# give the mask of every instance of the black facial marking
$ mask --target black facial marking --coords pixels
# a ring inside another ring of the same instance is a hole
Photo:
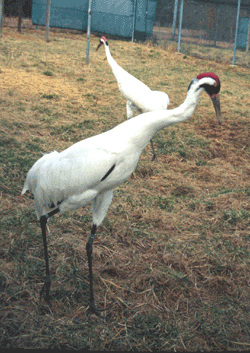
[[[115,168],[115,164],[114,164],[103,177],[101,180],[102,181],[104,181],[114,169]]]
[[[219,93],[220,89],[220,84],[219,84],[216,86],[213,85],[213,86],[206,84],[201,85],[200,87],[204,88],[207,93],[211,96],[214,94],[215,94]]]
[[[189,90],[195,79],[196,78],[192,79],[192,80],[189,85],[187,91],[189,91]]]

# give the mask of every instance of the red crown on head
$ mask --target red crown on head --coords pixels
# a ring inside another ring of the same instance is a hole
[[[215,80],[218,86],[220,86],[220,81],[218,77],[215,73],[211,72],[205,72],[207,73],[202,73],[197,76],[198,81],[199,80],[205,77],[209,77]]]

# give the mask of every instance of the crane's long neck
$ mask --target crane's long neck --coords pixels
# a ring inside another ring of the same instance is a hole
[[[153,123],[152,130],[154,130],[154,134],[160,130],[170,125],[171,125],[182,122],[191,117],[197,105],[200,93],[201,93],[202,89],[197,90],[196,92],[192,90],[188,92],[185,101],[178,107],[174,109],[166,111],[162,111],[166,114],[163,116],[159,115],[159,118],[155,118],[155,120]]]
[[[106,56],[109,64],[111,67],[115,76],[116,76],[117,72],[119,71],[123,71],[123,70],[117,63],[113,58],[111,55],[109,47],[106,43],[104,44],[105,48]]]
[[[203,89],[194,90],[190,89],[184,102],[178,107],[174,109],[170,110],[161,110],[142,114],[134,118],[127,121],[126,128],[132,139],[134,144],[136,144],[139,149],[143,150],[152,137],[160,130],[168,126],[185,121],[187,118],[191,117],[196,107],[199,97],[199,95]]]

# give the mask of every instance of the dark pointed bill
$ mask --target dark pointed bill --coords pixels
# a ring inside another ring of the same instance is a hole
[[[100,41],[96,49],[96,52],[99,48],[103,43]]]
[[[218,121],[221,126],[222,118],[220,106],[220,100],[219,93],[215,94],[211,97],[215,110]]]

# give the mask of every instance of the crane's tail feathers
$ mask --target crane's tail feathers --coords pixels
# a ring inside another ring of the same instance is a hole
[[[29,190],[27,185],[24,185],[23,189],[21,193],[22,196],[26,191],[28,191]]]

